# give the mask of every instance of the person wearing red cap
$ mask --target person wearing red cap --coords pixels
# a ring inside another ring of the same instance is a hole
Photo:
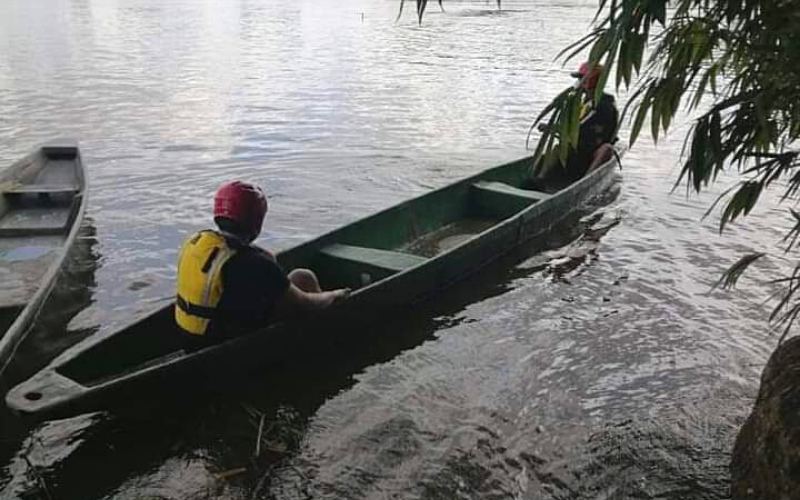
[[[602,93],[598,101],[594,103],[595,90],[604,70],[603,65],[593,65],[588,62],[583,62],[577,71],[572,72],[571,76],[578,79],[575,85],[583,91],[586,103],[582,111],[577,149],[570,151],[565,168],[555,164],[540,168],[537,177],[556,188],[560,188],[579,179],[591,170],[609,159],[613,150],[613,144],[617,139],[619,116],[614,97],[607,93]],[[546,125],[540,124],[539,129],[543,130]]]
[[[591,157],[593,161],[589,165],[589,171],[610,153],[609,149],[617,139],[617,133],[619,125],[619,113],[616,107],[614,95],[603,92],[595,105],[593,102],[594,94],[605,67],[601,65],[592,65],[588,62],[583,62],[577,71],[571,73],[572,77],[580,79],[578,85],[584,91],[588,106],[581,119],[579,142],[579,149],[583,146],[586,150],[584,154]]]
[[[347,297],[349,290],[343,289],[323,292],[314,273],[307,269],[296,269],[287,274],[270,252],[252,244],[261,231],[268,205],[266,197],[259,187],[240,181],[224,183],[216,193],[214,200],[214,220],[219,230],[203,230],[193,235],[183,244],[178,261],[178,278],[175,314],[176,323],[184,333],[186,347],[198,347],[253,330],[277,319],[290,317],[301,313],[325,308],[337,301]]]

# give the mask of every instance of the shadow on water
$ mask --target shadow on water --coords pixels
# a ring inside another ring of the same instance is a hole
[[[28,492],[26,498],[42,498],[41,483],[46,483],[53,498],[95,498],[120,490],[139,488],[128,483],[172,460],[185,464],[204,464],[200,472],[195,472],[186,489],[199,482],[207,495],[219,494],[219,487],[232,485],[250,491],[253,496],[268,489],[271,470],[298,448],[308,421],[325,401],[355,384],[357,375],[369,366],[386,362],[409,350],[435,338],[438,331],[465,320],[457,315],[471,304],[501,295],[513,287],[513,280],[544,270],[544,266],[522,267],[516,265],[538,252],[562,247],[587,234],[586,221],[580,220],[589,210],[614,201],[619,191],[616,185],[606,195],[562,222],[546,236],[504,256],[443,293],[415,305],[411,310],[395,315],[390,322],[355,327],[349,324],[345,332],[331,332],[334,337],[348,340],[320,348],[311,347],[274,365],[259,367],[246,373],[221,373],[214,387],[188,388],[179,395],[174,393],[148,394],[113,413],[98,413],[42,424],[30,433],[20,451],[38,459],[35,463],[20,465],[27,480],[19,490]],[[169,497],[195,496],[198,491],[170,491]],[[103,471],[88,481],[84,479],[94,471]]]

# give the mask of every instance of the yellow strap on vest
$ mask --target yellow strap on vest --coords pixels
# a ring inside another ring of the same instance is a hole
[[[188,333],[199,335],[205,334],[223,293],[222,272],[223,265],[237,252],[228,246],[224,236],[214,231],[206,230],[196,234],[186,241],[180,251],[178,262],[178,275],[177,298],[175,310],[175,319],[179,326]]]
[[[579,122],[583,123],[582,122],[589,117],[594,110],[593,104],[591,99],[589,99],[581,106]]]

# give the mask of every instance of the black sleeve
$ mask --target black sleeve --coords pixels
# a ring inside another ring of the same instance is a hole
[[[284,270],[264,253],[251,248],[241,250],[224,265],[223,272],[223,294],[219,306],[219,314],[224,321],[237,324],[259,324],[268,320],[277,301],[281,299],[289,287],[290,283],[287,275]]]
[[[601,105],[604,115],[606,116],[605,121],[603,140],[604,143],[613,143],[617,139],[616,135],[619,125],[619,114],[613,96],[605,95],[605,98],[601,100]]]
[[[613,142],[616,137],[616,133],[619,119],[613,96],[604,94],[593,113],[586,121],[581,124],[579,135],[579,141],[580,145],[589,151],[593,151],[603,143]]]

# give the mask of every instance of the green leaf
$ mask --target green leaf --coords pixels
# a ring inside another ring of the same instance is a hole
[[[703,184],[707,184],[711,174],[709,170],[709,166],[706,160],[707,142],[706,143],[708,123],[706,119],[699,119],[693,130],[691,149],[689,164],[691,177],[695,190],[699,192]]]
[[[658,142],[659,127],[661,119],[661,112],[663,99],[662,94],[657,92],[655,93],[651,108],[651,133],[654,143]]]
[[[757,181],[746,181],[741,183],[739,188],[728,203],[722,215],[720,223],[720,231],[723,231],[725,225],[736,220],[739,216],[746,215],[750,212],[760,196],[763,187],[761,183]]]
[[[715,284],[713,288],[731,289],[735,287],[741,277],[750,265],[766,255],[764,252],[755,252],[743,256],[725,271],[719,281]]]
[[[589,58],[589,62],[594,64],[598,63],[604,54],[608,51],[613,35],[611,31],[606,30],[597,38],[590,51]]]
[[[611,49],[607,57],[606,63],[603,70],[600,75],[598,83],[594,91],[593,101],[595,104],[599,102],[605,89],[607,81],[611,71],[611,67],[616,57],[619,46],[619,39],[615,39],[610,43]]]
[[[713,154],[718,168],[722,168],[724,158],[722,149],[721,126],[721,117],[719,112],[714,112],[711,114],[709,135],[711,142]]]
[[[694,91],[694,96],[691,101],[689,105],[689,109],[695,109],[699,104],[706,91],[706,88],[709,82],[711,74],[710,70],[706,70],[697,85]]]
[[[587,36],[588,39],[578,45],[579,44],[574,44],[570,46],[563,50],[557,57],[558,59],[564,54],[566,50],[574,48],[574,50],[565,57],[565,61],[568,61],[572,59],[577,55],[582,52],[590,45],[594,44],[599,36],[593,33]]]
[[[639,106],[631,131],[630,143],[632,147],[635,144],[647,114],[650,103],[650,88],[645,95]]]
[[[793,227],[790,231],[784,238],[783,241],[789,241],[789,244],[786,249],[786,252],[789,252],[795,245],[800,237],[800,213],[791,208],[789,208],[791,214],[795,220],[795,223]]]
[[[654,0],[653,11],[653,15],[656,20],[664,27],[666,23],[666,14],[667,0]]]
[[[564,59],[569,60],[577,54],[581,52],[589,45],[595,42],[602,34],[605,30],[598,29],[594,30],[577,41],[569,45],[563,49],[557,54],[556,59],[560,59],[571,50],[576,49]]]
[[[566,163],[569,152],[571,148],[570,139],[570,104],[572,100],[568,98],[562,103],[562,107],[559,111],[559,158],[562,164]]]
[[[767,113],[765,107],[764,98],[763,94],[758,94],[755,98],[753,102],[756,114],[761,130],[763,133],[762,137],[764,142],[768,141],[769,124],[768,123]]]
[[[711,86],[713,96],[718,94],[717,87],[717,78],[718,66],[714,65],[713,65],[709,71],[710,73],[710,79],[709,79]]]
[[[638,35],[633,36],[631,41],[632,47],[632,60],[637,73],[640,71],[643,58],[644,50],[647,40],[647,36],[636,34]]]
[[[571,107],[571,111],[569,123],[569,142],[575,147],[577,147],[579,139],[581,107],[582,108],[580,96],[578,93],[572,100]]]
[[[596,22],[603,11],[606,4],[607,0],[600,0],[599,3],[598,9],[594,18],[592,22],[593,24]]]
[[[619,89],[622,83],[625,79],[626,72],[630,73],[630,63],[629,59],[630,45],[626,40],[623,40],[620,45],[619,56],[618,55],[615,88]]]

